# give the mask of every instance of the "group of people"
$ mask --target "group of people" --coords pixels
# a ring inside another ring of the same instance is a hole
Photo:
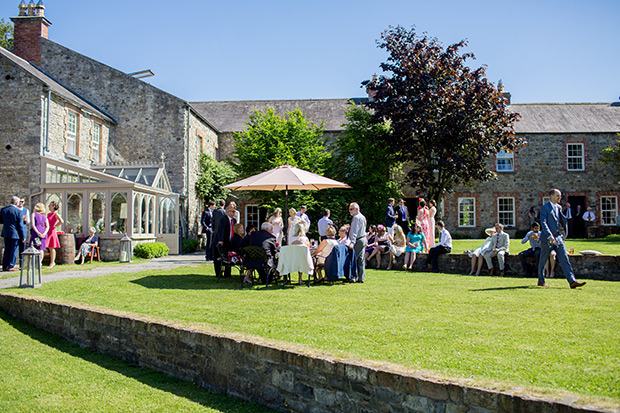
[[[2,271],[16,271],[23,265],[22,254],[26,247],[32,247],[39,252],[41,262],[47,248],[50,252],[50,268],[55,267],[56,249],[60,247],[57,230],[64,222],[58,211],[58,204],[52,200],[49,205],[49,212],[47,212],[44,203],[38,203],[34,206],[32,214],[24,205],[26,200],[17,196],[13,196],[9,205],[0,210],[0,224],[3,224],[2,235],[4,239],[4,252],[2,266]]]
[[[566,238],[577,238],[588,237],[589,228],[596,225],[596,215],[592,206],[588,206],[584,212],[581,205],[579,204],[573,209],[568,201],[561,210],[566,219],[567,225],[567,229]],[[540,222],[540,216],[535,206],[532,206],[527,214],[530,222],[530,227],[535,222]]]

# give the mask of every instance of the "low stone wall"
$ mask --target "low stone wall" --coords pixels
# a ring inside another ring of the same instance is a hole
[[[574,254],[569,258],[577,279],[592,279],[610,281],[620,281],[620,256],[598,256]],[[461,253],[450,253],[452,254],[441,255],[438,262],[440,271],[445,273],[468,274],[471,268],[471,259],[467,254]],[[506,263],[505,272],[506,276],[525,276],[518,255],[510,255],[506,257]],[[404,255],[401,255],[392,267],[394,269],[402,270],[404,263]],[[555,278],[565,278],[558,262],[555,268]],[[389,263],[389,257],[386,255],[382,255],[381,268],[386,269]],[[418,254],[415,265],[421,264],[425,262],[427,254]],[[376,268],[376,261],[373,257],[372,261],[367,263],[367,268]],[[481,275],[488,275],[487,264],[483,263]],[[492,259],[497,273],[499,268],[496,257]],[[528,261],[533,266],[533,258],[529,258]]]
[[[394,365],[336,359],[325,356],[318,356],[260,343],[232,335],[209,333],[143,318],[105,312],[38,299],[26,298],[8,294],[0,294],[0,308],[16,317],[82,346],[195,383],[202,387],[238,398],[254,401],[280,411],[309,412],[455,412],[478,411],[517,412],[579,412],[595,410],[562,402],[532,397],[515,390],[501,392],[468,386],[461,383],[427,378],[420,374],[404,372],[402,368]]]

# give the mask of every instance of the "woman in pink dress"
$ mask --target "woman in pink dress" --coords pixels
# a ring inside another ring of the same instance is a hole
[[[424,237],[428,240],[430,236],[429,225],[429,211],[426,206],[426,202],[422,199],[420,200],[417,214],[416,218],[416,222],[421,226]],[[427,248],[430,248],[430,244],[427,243]]]
[[[428,221],[429,231],[429,236],[427,239],[427,244],[429,249],[435,245],[435,216],[437,211],[436,204],[436,200],[430,200],[429,203],[430,206],[429,211]]]
[[[48,207],[50,211],[47,215],[48,220],[49,224],[49,230],[47,236],[47,247],[50,251],[50,261],[49,268],[55,267],[56,250],[60,245],[57,234],[57,227],[60,227],[64,222],[58,213],[58,205],[55,201],[51,201]]]

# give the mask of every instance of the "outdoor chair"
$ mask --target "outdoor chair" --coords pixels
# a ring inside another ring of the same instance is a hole
[[[99,246],[98,245],[94,245],[84,258],[85,260],[90,259],[90,263],[92,264],[94,258],[96,258],[98,262],[101,262]]]
[[[237,262],[233,262],[228,259],[228,254],[224,250],[223,246],[217,243],[216,248],[218,252],[218,257],[214,258],[220,261],[221,266],[223,270],[227,268],[236,268],[239,270],[239,274],[241,278],[242,283],[245,273],[245,269],[242,258]],[[221,271],[219,275],[216,274],[217,282],[223,277],[222,275],[225,271]]]
[[[275,276],[275,267],[269,266],[269,258],[264,248],[257,246],[248,246],[243,248],[242,253],[241,252],[246,273],[250,272],[250,276],[254,280],[261,277],[255,277],[255,274],[263,272],[265,275],[265,286],[267,287],[270,281],[275,280],[277,284],[277,279]],[[242,289],[243,287],[243,277],[242,279]]]
[[[280,247],[279,258],[277,268],[278,273],[282,276],[283,288],[285,287],[287,277],[290,282],[290,274],[294,272],[299,272],[308,274],[308,287],[310,286],[311,278],[314,274],[314,267],[309,248],[305,245],[289,245]]]
[[[350,264],[347,259],[354,252],[345,245],[335,245],[325,261],[324,272],[325,270],[325,275],[328,281],[347,281],[350,277]]]

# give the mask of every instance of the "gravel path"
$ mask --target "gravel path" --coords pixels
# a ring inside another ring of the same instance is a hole
[[[172,255],[160,258],[154,259],[148,262],[132,264],[120,264],[116,266],[100,267],[89,270],[85,270],[75,271],[69,270],[46,275],[42,275],[42,282],[46,283],[59,280],[71,278],[88,278],[120,272],[127,273],[131,273],[149,270],[157,270],[175,268],[181,266],[192,266],[205,263],[204,252],[196,252],[198,253],[183,255]],[[0,289],[5,288],[17,287],[19,284],[19,272],[16,272],[16,277],[0,280]],[[70,265],[66,268],[72,268]]]

